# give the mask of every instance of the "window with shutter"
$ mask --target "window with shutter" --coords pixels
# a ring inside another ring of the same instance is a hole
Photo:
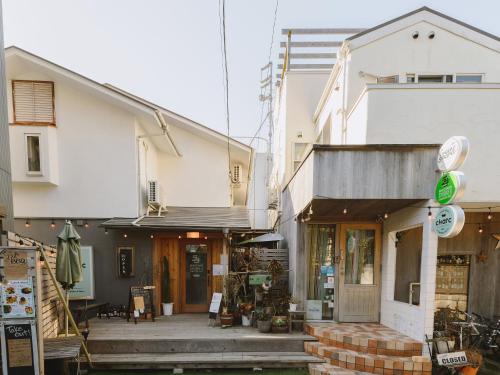
[[[12,80],[13,96],[14,118],[14,124],[55,125],[54,102],[54,83],[49,81],[38,81]]]

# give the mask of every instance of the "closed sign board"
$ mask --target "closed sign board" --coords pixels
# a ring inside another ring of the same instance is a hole
[[[439,354],[437,356],[438,364],[442,366],[453,367],[466,365],[468,362],[465,352],[461,351],[462,352],[458,352]]]

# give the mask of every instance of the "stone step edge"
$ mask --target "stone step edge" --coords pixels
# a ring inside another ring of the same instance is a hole
[[[429,359],[422,357],[416,357],[415,360],[411,357],[399,357],[377,358],[377,355],[356,352],[351,350],[342,349],[334,347],[330,347],[320,343],[305,343],[305,352],[324,359],[329,363],[336,366],[353,370],[362,371],[373,373],[389,373],[396,370],[413,372],[413,375],[427,374],[431,375],[432,365]]]
[[[362,353],[377,355],[398,356],[407,357],[418,356],[422,354],[422,349],[415,350],[382,349],[384,348],[368,347],[360,345],[355,345],[330,339],[319,337],[318,341],[323,344],[334,347],[351,350]]]
[[[326,364],[320,364],[312,363],[308,365],[309,374],[312,375],[371,375],[371,373],[364,372],[343,368],[329,364],[325,363]]]
[[[330,340],[331,345],[340,346],[348,346],[354,350],[382,350],[405,352],[422,352],[423,347],[423,343],[408,337],[408,340],[401,341],[395,340],[386,340],[378,338],[373,338],[361,337],[358,333],[349,334],[335,333],[333,327],[316,327],[306,323],[305,328],[306,333],[319,339]]]

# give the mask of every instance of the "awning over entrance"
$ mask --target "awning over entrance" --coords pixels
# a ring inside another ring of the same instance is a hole
[[[105,228],[170,229],[168,228],[187,230],[221,230],[225,228],[232,229],[250,229],[250,225],[248,211],[245,207],[167,207],[167,211],[160,216],[145,216],[137,218],[113,218],[101,224]]]

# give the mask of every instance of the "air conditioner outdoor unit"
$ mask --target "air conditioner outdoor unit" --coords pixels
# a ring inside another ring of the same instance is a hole
[[[241,183],[242,181],[242,165],[238,164],[235,164],[234,166],[233,164],[232,180],[233,183]]]
[[[160,197],[159,182],[155,180],[152,180],[148,181],[148,203],[158,205],[160,205]]]

